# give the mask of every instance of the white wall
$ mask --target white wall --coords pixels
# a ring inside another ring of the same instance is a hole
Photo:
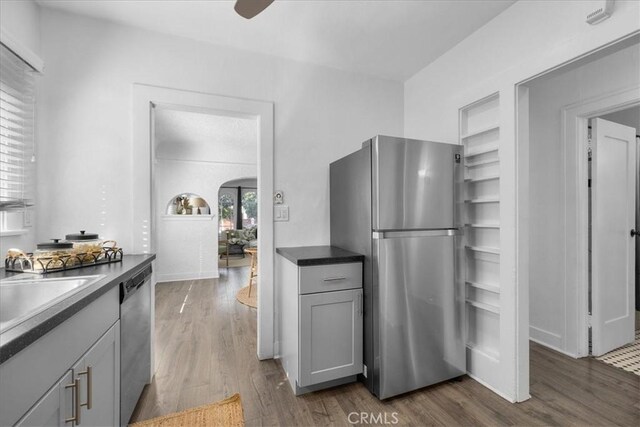
[[[584,22],[586,15],[596,7],[592,1],[539,1],[521,0],[405,82],[404,119],[405,137],[455,142],[458,138],[458,109],[496,92],[500,94],[500,237],[501,241],[500,300],[500,330],[488,332],[500,335],[500,368],[480,375],[471,365],[470,372],[509,400],[521,401],[529,398],[528,321],[528,261],[527,174],[525,165],[528,159],[527,148],[516,146],[516,84],[536,75],[640,30],[640,1],[616,1],[613,17],[593,27]]]
[[[249,164],[257,164],[257,152],[258,130],[256,118],[233,117],[228,115],[189,111],[155,107],[154,112],[154,137],[156,148],[156,157],[160,159],[204,161],[213,162],[231,162]]]
[[[40,7],[32,0],[2,0],[0,3],[0,25],[2,32],[6,32],[15,40],[35,54],[41,56],[40,14]]]
[[[593,27],[585,23],[583,18],[595,8],[593,0],[560,0],[551,2],[530,0],[520,0],[477,31],[405,82],[405,137],[449,141],[458,141],[458,110],[468,98],[465,94],[474,93],[489,93],[499,90],[500,84],[517,83],[632,32],[640,30],[640,2],[634,1],[616,0],[613,17]]]
[[[155,166],[156,186],[156,211],[158,215],[156,224],[157,236],[157,260],[156,264],[158,281],[166,281],[218,277],[218,199],[218,190],[223,183],[229,180],[257,174],[257,165],[245,165],[230,163],[216,163],[158,160]],[[211,218],[203,216],[168,216],[164,215],[168,202],[177,195],[187,191],[197,194],[206,200],[214,214]]]
[[[275,187],[285,192],[285,201],[290,207],[290,221],[275,225],[275,246],[327,244],[329,240],[328,163],[358,148],[362,141],[377,133],[402,134],[402,87],[399,83],[271,57],[258,55],[145,31],[47,9],[42,10],[43,54],[47,65],[40,114],[41,145],[40,156],[48,160],[39,164],[39,175],[54,177],[56,186],[63,190],[52,192],[51,180],[40,180],[38,195],[44,215],[40,215],[38,234],[43,238],[81,228],[100,232],[102,236],[118,239],[126,250],[132,247],[133,231],[131,221],[132,198],[131,123],[131,95],[133,82],[275,102]]]
[[[7,42],[17,43],[21,46],[25,47],[36,55],[40,55],[40,29],[39,25],[40,13],[40,9],[33,0],[0,1],[0,27],[2,30],[2,42],[8,44],[12,49],[15,46]],[[24,227],[26,233],[15,236],[3,236],[0,240],[0,253],[3,257],[9,248],[17,248],[27,251],[31,251],[35,249],[35,242],[36,232],[34,226]],[[11,216],[15,217],[21,214],[12,212]],[[31,215],[35,224],[35,214]],[[6,35],[11,39],[9,41],[5,40]]]
[[[225,187],[240,187],[257,188],[257,178],[245,178],[247,179],[242,179],[234,180],[227,182],[223,183]]]
[[[153,117],[155,156],[154,169],[155,183],[156,241],[157,255],[156,268],[158,281],[169,281],[218,277],[218,192],[221,185],[230,180],[257,175],[257,119],[240,118],[164,108],[155,108]],[[166,215],[167,206],[181,193],[194,193],[205,199],[211,210],[212,216],[187,215],[171,216]]]
[[[576,146],[576,141],[563,141],[562,130],[564,124],[561,109],[566,106],[638,84],[640,79],[640,50],[637,44],[561,74],[534,80],[529,84],[530,132],[530,300],[530,329],[531,339],[573,356],[577,356],[577,334],[587,326],[578,322],[577,309],[579,289],[574,272],[576,268],[575,260],[579,258],[573,238],[566,233],[575,233],[575,228],[569,226],[578,219],[576,201],[571,195],[576,192],[576,162],[565,155],[565,143]]]

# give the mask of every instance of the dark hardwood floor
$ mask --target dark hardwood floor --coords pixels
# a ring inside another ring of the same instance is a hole
[[[539,425],[615,425],[640,426],[640,377],[591,359],[575,360],[535,344],[531,344],[531,400],[518,404],[511,404],[468,377],[430,387],[381,403],[358,383],[297,397],[292,392],[277,361],[259,361],[256,356],[256,311],[235,301],[235,292],[246,284],[247,268],[233,268],[222,271],[221,279],[163,283],[156,286],[156,342],[157,372],[152,384],[145,389],[131,421],[137,421],[220,400],[236,392],[240,393],[247,425],[302,426],[349,425],[349,414],[355,412],[350,421],[358,421],[361,413],[385,416],[388,423],[398,420],[397,425],[450,425],[454,426]],[[188,293],[187,301],[181,313],[180,309]]]

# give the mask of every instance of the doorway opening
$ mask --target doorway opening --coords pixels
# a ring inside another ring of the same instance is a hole
[[[255,117],[244,117],[223,112],[185,110],[174,106],[155,105],[152,110],[153,142],[153,182],[155,206],[155,250],[157,255],[156,272],[158,282],[218,278],[220,274],[218,262],[220,241],[219,224],[229,223],[225,234],[231,234],[227,248],[244,256],[244,247],[237,241],[244,237],[243,225],[257,227],[257,121]],[[165,215],[167,200],[174,201],[178,215]],[[239,193],[223,188],[222,199],[218,191],[229,182],[236,182],[240,184],[236,189]],[[249,206],[242,201],[253,196],[254,205]],[[243,183],[238,177],[255,176],[252,180]],[[253,188],[242,191],[242,186],[250,183]],[[251,218],[243,219],[249,209]],[[176,204],[176,194],[183,194]],[[219,204],[233,201],[233,206]],[[257,245],[257,239],[251,239],[251,243]]]
[[[156,251],[156,232],[157,228],[155,183],[153,179],[155,172],[152,161],[155,157],[153,142],[153,108],[163,107],[173,110],[196,112],[248,118],[254,119],[257,127],[257,173],[244,173],[236,177],[257,176],[259,187],[257,194],[259,215],[261,225],[259,245],[259,262],[260,288],[257,293],[257,304],[259,309],[257,314],[256,347],[255,351],[259,360],[271,359],[274,354],[274,291],[273,287],[274,261],[273,211],[269,202],[273,193],[274,119],[273,103],[183,90],[165,88],[140,84],[133,84],[133,140],[132,151],[133,177],[133,203],[132,220],[137,231],[134,235],[132,253],[148,253]],[[209,184],[204,191],[178,189],[175,194],[192,191],[201,195],[214,189],[214,195],[207,200],[210,206],[210,214],[217,216],[217,186]],[[210,235],[215,247],[217,231],[216,227],[217,221],[210,221],[214,229]],[[154,351],[152,351],[152,366],[157,367]],[[217,257],[215,249],[212,257],[214,264]],[[152,349],[156,338],[152,336]],[[156,301],[151,301],[152,311]]]
[[[605,363],[640,375],[640,261],[640,240],[637,236],[640,222],[640,105],[631,107],[589,119],[589,293],[589,313],[592,319],[589,331],[589,353]]]
[[[533,352],[538,344],[575,358],[599,355],[617,346],[633,341],[636,321],[635,304],[637,245],[630,231],[637,228],[637,166],[635,129],[621,136],[608,127],[613,115],[635,116],[640,121],[638,106],[640,102],[640,69],[639,40],[636,36],[607,47],[586,57],[518,85],[518,134],[519,149],[528,152],[528,162],[525,166],[529,188],[528,206],[529,298],[529,334]],[[589,142],[589,120],[592,120],[592,138]],[[589,179],[589,165],[594,175]],[[593,158],[589,162],[589,147]]]
[[[253,249],[257,249],[258,243],[258,221],[257,178],[246,178],[226,182],[219,187],[218,194],[218,257],[219,271],[223,274],[225,268],[249,267],[252,263],[253,257],[251,253]]]

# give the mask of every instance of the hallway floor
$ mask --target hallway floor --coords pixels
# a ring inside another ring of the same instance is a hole
[[[256,356],[256,311],[236,302],[235,293],[247,282],[248,268],[221,269],[221,279],[162,283],[156,286],[156,344],[157,372],[152,384],[146,388],[131,421],[142,420],[222,399],[240,392],[247,426],[260,425],[304,426],[349,425],[349,414],[354,412],[386,415],[388,422],[397,413],[398,425],[615,425],[640,426],[640,377],[589,358],[575,360],[536,344],[531,343],[531,399],[521,404],[511,404],[468,377],[430,387],[383,402],[375,398],[359,383],[314,393],[295,398],[277,361],[259,361]],[[352,422],[358,418],[357,414],[351,416]]]

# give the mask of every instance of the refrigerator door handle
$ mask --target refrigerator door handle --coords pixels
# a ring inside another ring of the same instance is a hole
[[[397,238],[426,237],[449,236],[454,236],[463,235],[463,229],[453,228],[451,229],[423,230],[382,231],[374,231],[372,234],[372,238],[377,240],[382,239]]]

